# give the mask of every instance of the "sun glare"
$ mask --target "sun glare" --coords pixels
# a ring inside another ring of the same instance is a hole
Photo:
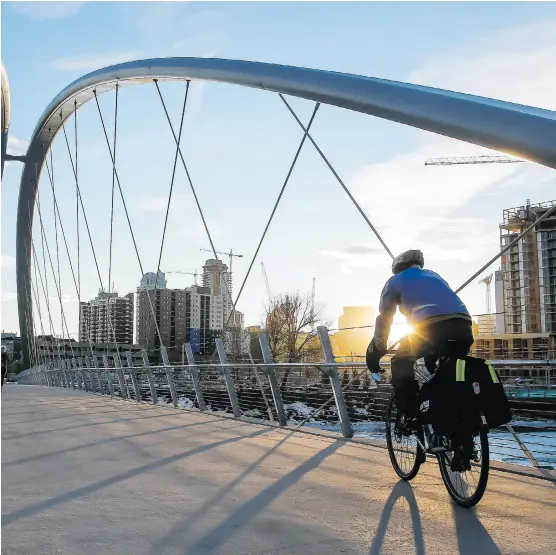
[[[414,328],[406,322],[394,322],[392,325],[389,340],[390,343],[397,341],[403,337],[412,333]]]

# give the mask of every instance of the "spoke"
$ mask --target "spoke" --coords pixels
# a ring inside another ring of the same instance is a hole
[[[308,124],[307,128],[304,128],[304,133],[295,155],[275,203],[269,218],[264,229],[252,259],[233,306],[232,310],[224,327],[224,331],[229,323],[231,316],[235,311],[235,309],[243,291],[248,278],[254,264],[271,223],[284,193],[300,154],[307,137],[309,137],[309,131],[321,103],[316,103],[312,114]]]
[[[394,256],[380,235],[349,190],[332,165],[309,133],[307,131],[307,136],[327,165],[350,199],[382,245],[391,258],[394,259]],[[290,112],[302,129],[306,130],[301,121],[298,117],[282,94],[278,94]]]

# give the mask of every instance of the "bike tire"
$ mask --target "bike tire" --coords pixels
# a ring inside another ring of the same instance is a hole
[[[415,440],[415,446],[405,452],[409,456],[414,460],[404,460],[400,453],[404,451],[394,446],[395,433],[393,434],[397,416],[397,410],[395,402],[395,395],[392,394],[387,410],[386,421],[386,437],[389,456],[393,467],[398,476],[402,479],[407,481],[411,480],[417,475],[425,456],[419,444]],[[409,442],[409,438],[414,436],[419,438],[422,445],[424,440],[424,434],[421,426],[417,433],[412,436],[403,436]]]
[[[487,486],[489,473],[489,455],[488,430],[486,426],[480,426],[478,436],[480,451],[480,461],[471,466],[479,466],[479,472],[478,479],[473,481],[473,489],[469,491],[459,491],[465,489],[461,475],[472,471],[458,472],[452,471],[450,467],[450,459],[448,453],[442,453],[437,456],[443,481],[448,492],[454,501],[459,505],[465,508],[470,508],[476,505],[482,498],[485,492]],[[459,480],[460,490],[457,486],[458,476]]]

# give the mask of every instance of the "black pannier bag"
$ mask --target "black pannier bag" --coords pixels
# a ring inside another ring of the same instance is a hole
[[[423,422],[431,424],[436,433],[459,432],[464,422],[466,427],[476,428],[481,424],[477,419],[479,411],[483,413],[489,428],[497,427],[509,422],[511,418],[510,406],[500,379],[493,367],[482,359],[467,357],[465,359],[451,360],[441,366],[428,382],[423,385],[419,393],[420,414]]]

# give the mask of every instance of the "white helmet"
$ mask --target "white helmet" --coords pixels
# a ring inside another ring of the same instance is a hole
[[[402,271],[407,269],[414,265],[416,265],[423,269],[424,263],[424,258],[423,253],[419,250],[408,250],[399,255],[393,260],[392,265],[392,270],[393,274],[397,274]]]

